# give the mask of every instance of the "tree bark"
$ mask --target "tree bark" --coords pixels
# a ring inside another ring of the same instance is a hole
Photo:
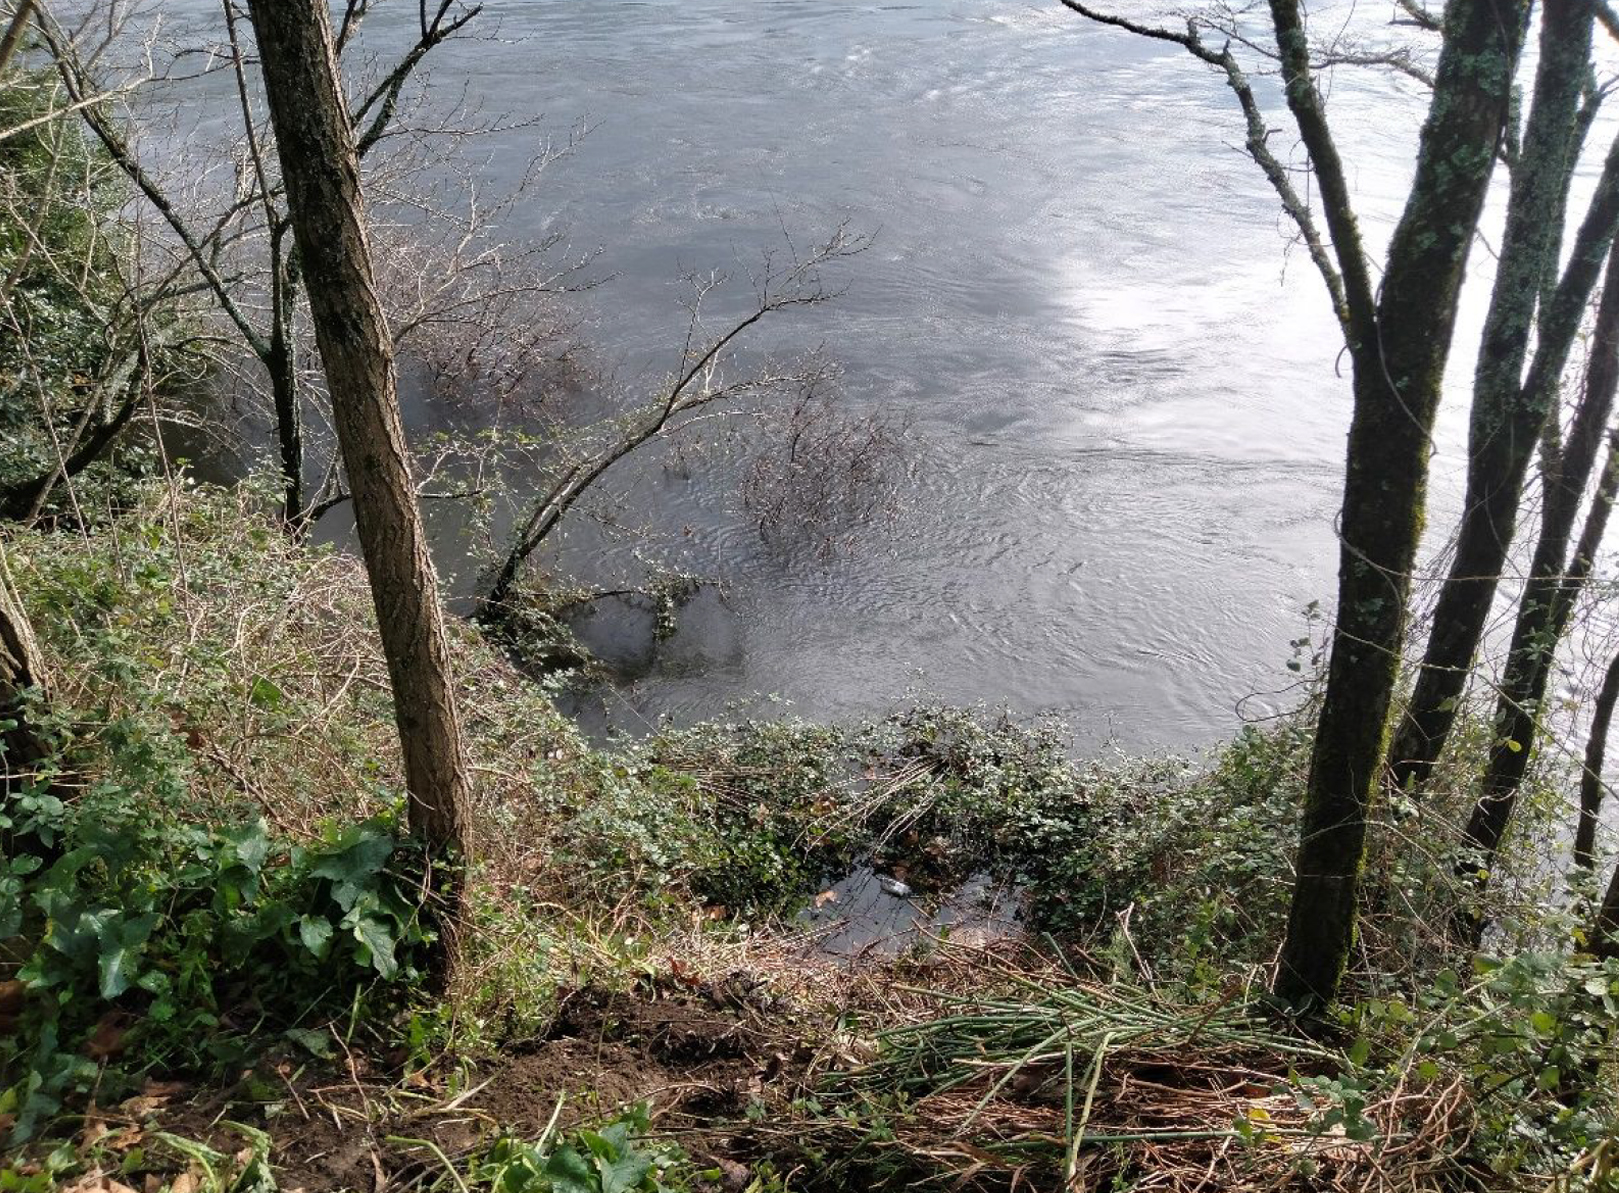
[[[6,790],[30,772],[49,754],[47,748],[30,724],[27,714],[26,699],[29,692],[43,690],[44,668],[36,640],[12,579],[4,545],[0,542],[0,756],[0,791]]]
[[[1511,84],[1522,43],[1526,0],[1503,6],[1486,0],[1454,0],[1448,5],[1432,103],[1422,131],[1415,179],[1389,249],[1372,326],[1349,342],[1355,382],[1341,523],[1337,617],[1322,708],[1317,723],[1289,918],[1274,989],[1284,1002],[1325,1004],[1335,999],[1353,944],[1368,809],[1379,781],[1404,630],[1411,574],[1421,530],[1431,432],[1468,252],[1507,121]],[[1308,48],[1297,0],[1271,0],[1289,105],[1318,169],[1323,159],[1314,142],[1331,141],[1309,69]],[[1330,227],[1353,222],[1353,212],[1331,210],[1343,200],[1323,183],[1321,193]]]
[[[1555,395],[1555,387],[1606,246],[1578,249],[1570,273],[1590,277],[1572,303],[1575,314],[1553,329],[1543,309],[1540,354],[1559,358],[1533,370],[1535,385],[1524,385],[1523,369],[1542,280],[1555,269],[1569,178],[1573,171],[1581,92],[1591,57],[1593,15],[1589,0],[1546,0],[1541,15],[1541,47],[1533,100],[1511,186],[1498,268],[1474,376],[1466,498],[1453,561],[1432,619],[1432,629],[1412,697],[1389,749],[1393,785],[1413,792],[1423,787],[1446,741],[1490,611],[1513,535],[1525,474]],[[1597,230],[1610,238],[1619,203]]]
[[[298,383],[293,335],[295,312],[295,283],[286,265],[285,224],[274,227],[271,232],[272,306],[272,325],[263,362],[270,381],[283,484],[283,521],[296,534],[301,534],[307,525],[309,512],[304,489],[304,459],[301,397]]]
[[[1494,736],[1481,791],[1463,835],[1465,854],[1458,868],[1463,873],[1487,872],[1508,828],[1538,733],[1538,720],[1556,652],[1569,622],[1575,602],[1591,572],[1619,486],[1619,437],[1615,437],[1581,535],[1570,559],[1567,553],[1574,517],[1569,504],[1556,502],[1548,491],[1541,535],[1520,606],[1495,714]]]
[[[1539,712],[1557,649],[1600,546],[1619,481],[1619,451],[1611,434],[1609,454],[1572,558],[1568,549],[1619,387],[1619,247],[1610,250],[1608,272],[1596,321],[1584,391],[1568,439],[1562,450],[1549,455],[1546,467],[1540,535],[1518,612],[1494,719],[1494,739],[1478,799],[1463,837],[1468,853],[1457,867],[1466,874],[1486,870],[1507,829],[1536,738]]]
[[[0,35],[0,71],[4,71],[19,47],[33,12],[34,0],[20,0],[3,35]]]
[[[1609,666],[1594,705],[1581,782],[1579,818],[1573,848],[1573,859],[1576,864],[1589,870],[1595,868],[1595,840],[1604,789],[1601,777],[1605,761],[1608,738],[1615,706],[1619,701],[1619,654],[1616,654]]]
[[[377,296],[365,228],[357,155],[339,81],[327,6],[323,0],[251,0],[250,8],[292,221],[319,349],[331,389],[335,424],[353,499],[356,522],[389,669],[409,791],[410,825],[432,850],[459,849],[465,857],[469,788],[438,589],[414,493],[398,406],[390,335]]]
[[[1619,862],[1616,862],[1614,872],[1590,933],[1591,951],[1601,958],[1619,958]]]

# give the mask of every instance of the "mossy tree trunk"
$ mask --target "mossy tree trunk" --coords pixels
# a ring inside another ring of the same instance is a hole
[[[465,856],[468,780],[437,583],[415,497],[398,406],[391,339],[376,292],[365,226],[357,154],[340,84],[325,0],[253,0],[250,8],[293,227],[317,341],[331,391],[335,426],[351,489],[357,526],[390,673],[409,793],[410,824],[434,852],[457,848]]]
[[[1085,0],[1060,0],[1066,7],[1095,22],[1180,47],[1222,73],[1241,106],[1248,127],[1247,151],[1268,178],[1321,276],[1344,334],[1355,380],[1340,535],[1338,606],[1326,687],[1314,744],[1290,914],[1275,984],[1276,995],[1294,1004],[1335,999],[1354,939],[1359,878],[1366,847],[1366,819],[1382,770],[1390,708],[1404,638],[1411,571],[1421,531],[1431,437],[1467,256],[1509,120],[1511,90],[1528,22],[1529,0],[1450,0],[1442,26],[1443,41],[1411,189],[1377,283],[1361,237],[1348,180],[1313,76],[1312,53],[1300,0],[1268,0],[1287,102],[1310,163],[1314,198],[1294,187],[1295,170],[1270,149],[1273,130],[1232,50],[1230,31],[1217,20],[1189,16],[1182,31],[1100,11]],[[1536,190],[1534,208],[1563,203]]]
[[[1460,872],[1479,874],[1483,883],[1509,826],[1539,733],[1539,719],[1555,656],[1601,544],[1619,483],[1619,438],[1610,437],[1609,453],[1579,539],[1570,556],[1568,547],[1578,505],[1553,499],[1553,483],[1549,480],[1540,537],[1520,605],[1495,712],[1494,735],[1481,788],[1464,833]],[[1564,477],[1565,483],[1584,489],[1584,478]],[[1474,936],[1484,925],[1475,920]]]
[[[1395,787],[1416,791],[1423,786],[1446,741],[1488,618],[1513,535],[1525,474],[1546,419],[1555,404],[1556,386],[1600,265],[1619,205],[1598,224],[1589,244],[1578,243],[1569,275],[1575,283],[1542,311],[1537,357],[1526,382],[1523,373],[1542,280],[1555,272],[1568,187],[1580,143],[1580,98],[1591,62],[1593,13],[1589,0],[1546,0],[1542,8],[1540,56],[1531,108],[1511,183],[1499,261],[1474,376],[1466,494],[1453,560],[1432,619],[1432,627],[1414,691],[1389,749],[1390,774]]]
[[[1289,1003],[1328,1003],[1335,998],[1352,949],[1369,808],[1380,779],[1390,709],[1405,629],[1411,575],[1423,519],[1430,438],[1467,258],[1508,118],[1510,94],[1526,21],[1526,3],[1454,0],[1447,7],[1432,102],[1421,134],[1415,178],[1389,248],[1376,306],[1354,321],[1348,338],[1355,379],[1340,534],[1337,614],[1324,696],[1314,742],[1289,919],[1273,989]],[[1271,0],[1288,102],[1316,169],[1329,225],[1354,221],[1310,65],[1309,50],[1297,0]],[[1362,252],[1334,232],[1335,247],[1347,275],[1346,251]],[[1329,186],[1322,167],[1330,165],[1341,177]]]
[[[1494,734],[1479,797],[1466,826],[1461,873],[1486,873],[1510,823],[1538,733],[1539,715],[1557,651],[1603,539],[1619,479],[1619,451],[1609,425],[1619,384],[1619,244],[1609,249],[1608,271],[1596,318],[1583,392],[1565,445],[1546,454],[1540,534],[1519,606],[1494,715]],[[1604,437],[1609,439],[1609,453],[1572,554],[1570,544]],[[1619,176],[1618,146],[1609,161]]]

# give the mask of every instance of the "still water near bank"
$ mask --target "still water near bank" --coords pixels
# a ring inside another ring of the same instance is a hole
[[[685,723],[777,695],[811,718],[881,713],[910,696],[1064,713],[1083,745],[1112,737],[1128,748],[1199,746],[1230,734],[1243,696],[1281,687],[1306,603],[1332,597],[1348,384],[1334,373],[1337,334],[1309,261],[1289,244],[1272,194],[1237,146],[1241,122],[1223,83],[1179,51],[1087,25],[1051,2],[948,0],[886,5],[822,0],[663,0],[605,5],[576,0],[493,0],[481,20],[489,37],[449,44],[435,53],[433,97],[545,121],[484,143],[492,175],[515,177],[544,136],[590,126],[576,154],[552,168],[507,232],[537,237],[564,227],[574,248],[603,247],[597,271],[614,279],[583,298],[592,342],[625,385],[672,367],[682,331],[680,274],[747,267],[790,232],[801,243],[846,222],[876,243],[838,273],[846,295],[790,325],[774,347],[822,344],[842,363],[849,406],[908,417],[916,465],[898,518],[834,561],[765,550],[730,485],[661,467],[627,471],[628,517],[662,532],[667,558],[724,586],[690,606],[676,635],[649,654],[635,621],[606,611],[585,634],[643,674],[603,697],[605,716],[627,730],[670,716]],[[1396,213],[1423,100],[1410,81],[1343,72],[1332,80],[1332,105],[1373,237],[1380,241]],[[579,524],[554,565],[608,581],[630,566],[634,546]],[[1435,446],[1441,525],[1460,465],[1461,403],[1452,400]],[[414,16],[414,6],[381,6],[366,35],[380,49]],[[1406,35],[1346,3],[1342,10],[1373,39]],[[1280,94],[1259,79],[1281,145],[1289,144]],[[1452,374],[1466,383],[1474,331],[1465,325]],[[418,406],[418,431],[436,417]]]

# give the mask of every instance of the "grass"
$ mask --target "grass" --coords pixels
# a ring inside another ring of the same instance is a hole
[[[1285,900],[1293,818],[1310,741],[1297,721],[1246,733],[1202,765],[1173,759],[1075,761],[1060,725],[929,707],[843,728],[793,721],[703,725],[603,751],[585,740],[536,683],[470,625],[455,624],[451,642],[476,781],[476,867],[455,990],[432,999],[413,980],[420,939],[408,843],[397,836],[401,772],[368,590],[355,560],[285,540],[273,524],[274,495],[248,487],[152,487],[97,535],[14,531],[7,551],[49,656],[59,768],[49,789],[12,802],[74,846],[99,842],[96,866],[64,872],[53,855],[0,881],[21,916],[0,960],[6,982],[46,955],[53,985],[0,985],[11,1032],[0,1112],[34,1139],[0,1188],[52,1187],[93,1174],[249,1190],[238,1123],[269,1134],[272,1170],[318,1183],[306,1154],[365,1142],[363,1186],[380,1171],[409,1188],[541,1188],[556,1140],[609,1126],[650,1097],[643,1151],[677,1143],[691,1163],[658,1168],[668,1187],[834,1188],[838,1180],[882,1186],[1193,1188],[1611,1187],[1612,1100],[1568,1093],[1562,1074],[1610,1072],[1619,977],[1560,946],[1579,908],[1546,907],[1534,857],[1497,888],[1515,956],[1477,971],[1433,927],[1455,895],[1446,860],[1427,847],[1464,799],[1399,810],[1377,826],[1355,993],[1331,1042],[1302,1038],[1258,1001]],[[891,961],[853,966],[817,954],[789,914],[855,862],[903,874],[924,900],[985,871],[1024,891],[1031,938],[972,948],[940,940]],[[594,1074],[554,1123],[524,1122],[515,1105],[555,1107],[565,1072]],[[82,955],[56,948],[68,910],[87,925]],[[620,1008],[612,1022],[575,1023],[580,999]]]

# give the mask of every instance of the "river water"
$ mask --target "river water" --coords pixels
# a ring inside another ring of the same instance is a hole
[[[875,237],[872,249],[839,267],[837,302],[784,322],[769,346],[820,344],[841,363],[846,407],[905,416],[912,465],[898,513],[836,559],[766,547],[743,514],[729,468],[627,466],[621,514],[654,530],[651,541],[620,540],[581,523],[548,566],[605,579],[627,570],[634,551],[669,559],[722,584],[687,608],[676,636],[652,649],[635,619],[606,609],[583,632],[634,676],[601,695],[598,715],[625,729],[777,704],[816,719],[878,713],[914,697],[1064,714],[1081,744],[1191,748],[1229,735],[1244,697],[1286,687],[1291,640],[1306,633],[1304,606],[1334,594],[1336,510],[1350,397],[1335,368],[1339,342],[1318,278],[1294,246],[1264,179],[1240,151],[1241,119],[1221,80],[1178,49],[1092,26],[1047,0],[930,0],[906,5],[817,0],[489,0],[478,37],[436,51],[429,97],[543,121],[482,142],[492,183],[516,176],[545,137],[588,124],[589,133],[512,215],[507,234],[538,237],[561,227],[576,250],[599,246],[604,286],[576,298],[600,364],[630,388],[674,365],[682,331],[679,276],[692,269],[737,269],[842,224]],[[1425,96],[1409,80],[1343,70],[1330,79],[1332,106],[1371,241],[1380,244],[1397,212]],[[1436,440],[1436,523],[1453,507],[1477,311],[1457,340],[1456,386]],[[1312,6],[1375,41],[1409,38],[1380,3]],[[1300,164],[1274,79],[1257,78],[1281,151]],[[380,6],[366,37],[384,47],[416,6]]]

